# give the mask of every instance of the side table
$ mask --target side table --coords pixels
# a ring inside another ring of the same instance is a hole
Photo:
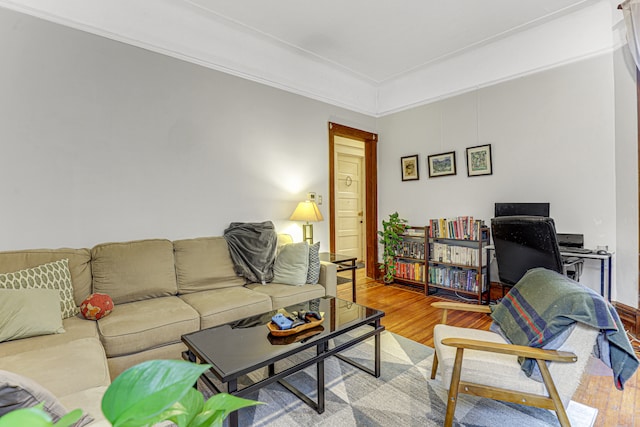
[[[324,252],[319,254],[320,260],[323,261],[332,263],[337,265],[337,272],[348,271],[352,271],[352,294],[353,302],[356,302],[356,272],[357,266],[356,264],[357,258],[333,253]]]

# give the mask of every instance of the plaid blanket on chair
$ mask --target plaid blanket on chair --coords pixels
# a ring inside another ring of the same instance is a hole
[[[528,271],[499,304],[494,307],[491,316],[505,337],[513,344],[544,348],[553,341],[554,349],[561,345],[555,340],[577,321],[601,330],[597,343],[597,355],[613,372],[615,386],[622,391],[625,381],[632,376],[638,367],[639,362],[627,337],[618,315],[613,306],[592,290],[556,272],[540,268],[536,268]],[[523,360],[522,370],[530,376],[536,363],[532,359]]]

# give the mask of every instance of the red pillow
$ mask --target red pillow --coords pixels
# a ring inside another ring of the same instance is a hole
[[[114,307],[112,299],[109,295],[100,293],[93,293],[84,300],[80,307],[81,314],[88,320],[97,320],[110,314]]]

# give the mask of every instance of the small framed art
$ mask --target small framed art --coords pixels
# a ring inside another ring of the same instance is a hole
[[[452,175],[456,175],[456,165],[455,152],[450,152],[446,153],[438,154],[428,156],[427,162],[429,173],[429,178],[436,177]]]
[[[491,175],[492,173],[491,144],[478,146],[466,148],[467,164],[468,177],[474,176]]]
[[[416,155],[401,157],[401,165],[402,181],[419,180],[419,170],[418,155]]]

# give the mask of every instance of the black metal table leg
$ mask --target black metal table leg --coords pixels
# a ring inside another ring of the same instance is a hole
[[[375,371],[374,377],[379,378],[381,374],[381,355],[380,353],[381,351],[380,334],[376,334],[374,337],[374,344],[375,350],[374,361],[374,373]],[[376,320],[374,324],[375,324],[375,329],[379,329],[380,325],[380,320]]]
[[[316,364],[317,388],[317,413],[320,414],[324,412],[325,408],[325,386],[324,363],[324,358]],[[317,354],[320,355],[325,352],[327,347],[327,343],[324,343],[317,346]]]
[[[229,427],[238,427],[238,410],[231,412],[229,415]],[[237,379],[232,379],[234,380],[230,380],[227,384],[227,390],[229,394],[234,394],[237,390]]]

